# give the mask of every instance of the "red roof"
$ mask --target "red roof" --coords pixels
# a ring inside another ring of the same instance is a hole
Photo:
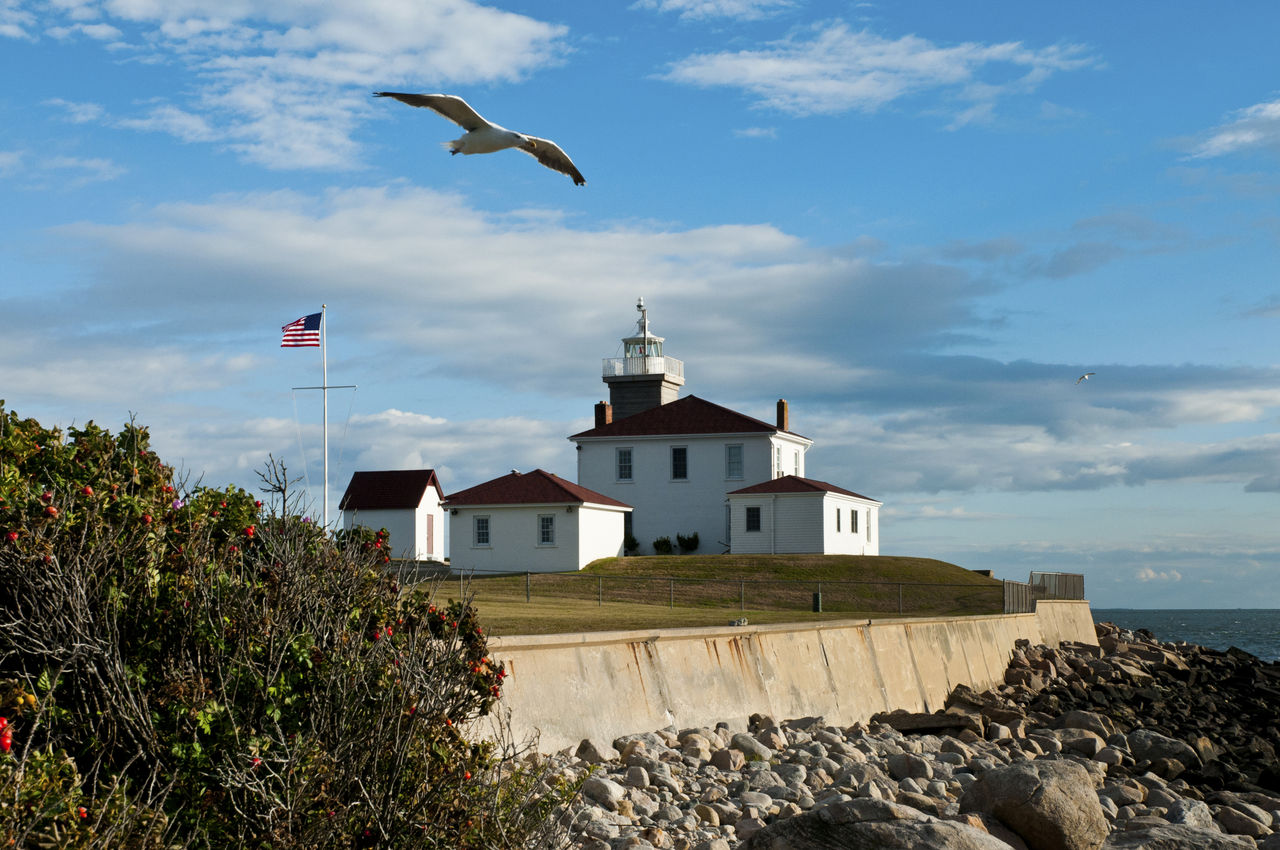
[[[870,501],[878,501],[862,495],[825,482],[792,475],[787,475],[727,493],[728,495],[800,493],[817,492],[831,492]]]
[[[450,508],[462,506],[512,504],[576,504],[591,503],[630,508],[627,504],[573,483],[540,469],[524,474],[514,471],[509,474],[447,496],[446,501]]]
[[[665,404],[651,408],[602,426],[572,435],[569,439],[609,437],[712,434],[733,433],[777,433],[781,430],[776,426],[702,399],[693,394]]]
[[[340,502],[340,510],[415,509],[420,505],[428,487],[435,487],[439,499],[444,497],[433,468],[413,470],[359,471],[355,472]]]

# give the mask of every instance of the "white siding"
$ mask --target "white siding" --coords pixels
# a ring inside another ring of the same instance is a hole
[[[802,475],[806,443],[782,433],[732,434],[612,438],[605,440],[583,440],[578,444],[578,484],[633,506],[633,533],[639,543],[640,554],[652,554],[652,541],[667,535],[675,547],[677,534],[698,534],[700,554],[720,553],[726,550],[725,499],[727,492],[774,477],[774,443],[783,448],[784,474],[791,473],[795,452],[799,452]],[[742,477],[726,478],[726,445],[730,444],[743,445]],[[671,447],[688,447],[688,479],[671,479]],[[632,448],[632,480],[619,482],[616,475],[616,448]]]
[[[805,553],[878,555],[878,505],[836,493],[813,492],[809,493],[749,494],[729,496],[732,530],[732,551],[736,554],[798,554]],[[747,507],[760,507],[761,529],[757,532],[746,532],[746,511]],[[852,509],[861,513],[857,533],[850,530],[849,513]],[[840,531],[836,530],[835,512],[838,508],[841,513]],[[873,536],[868,540],[867,531],[869,525]]]
[[[500,572],[560,572],[578,570],[596,558],[622,555],[623,511],[611,507],[552,505],[529,505],[460,507],[450,513],[450,567],[455,571]],[[473,521],[476,516],[489,516],[490,546],[474,546]],[[540,545],[539,516],[554,516],[555,530],[555,545]]]
[[[429,487],[420,506],[416,510],[404,509],[384,510],[343,511],[343,528],[349,530],[356,525],[374,530],[386,528],[390,536],[391,557],[401,559],[443,561],[445,556],[444,535],[444,512],[440,505],[438,495],[434,487]],[[428,535],[428,519],[430,515],[433,534]]]

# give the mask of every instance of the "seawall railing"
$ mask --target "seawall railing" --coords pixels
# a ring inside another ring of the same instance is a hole
[[[1034,611],[1036,601],[1041,599],[1058,600],[1084,600],[1084,575],[1075,573],[1051,572],[1042,572],[1032,571],[1026,583],[1009,580],[1004,580],[1004,613],[1028,613]]]

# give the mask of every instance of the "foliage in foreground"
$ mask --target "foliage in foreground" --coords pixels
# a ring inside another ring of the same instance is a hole
[[[454,848],[548,847],[560,842],[549,816],[568,795],[513,747],[471,737],[463,730],[492,709],[505,672],[487,657],[485,636],[470,607],[457,600],[437,608],[426,593],[401,589],[384,571],[386,535],[362,531],[333,538],[291,510],[287,474],[272,464],[267,508],[241,488],[188,487],[150,450],[147,430],[130,423],[116,436],[90,423],[63,433],[6,411],[0,403],[0,724],[0,845],[115,848],[228,847],[331,848],[404,846]]]

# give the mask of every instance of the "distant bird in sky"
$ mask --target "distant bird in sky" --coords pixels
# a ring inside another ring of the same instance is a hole
[[[375,97],[390,97],[412,106],[429,108],[467,130],[462,137],[443,144],[453,154],[475,154],[490,153],[509,148],[517,148],[533,156],[544,166],[568,175],[576,185],[585,185],[585,179],[564,151],[552,141],[512,131],[487,121],[460,97],[443,94],[420,94],[393,92],[374,92]]]
[[[1078,384],[1089,379],[1089,377],[1096,374],[1095,372],[1086,372],[1077,379],[1075,383]]]

